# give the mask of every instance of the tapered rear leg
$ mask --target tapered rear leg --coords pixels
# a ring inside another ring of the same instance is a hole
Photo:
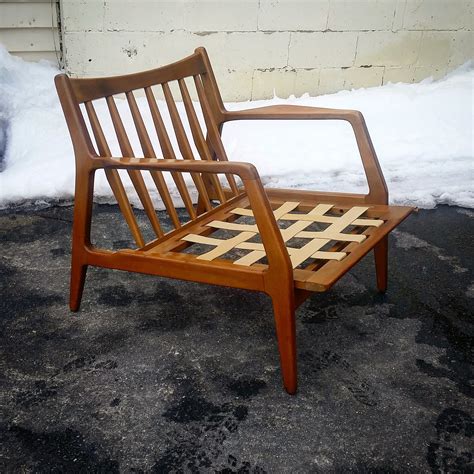
[[[388,274],[388,234],[374,247],[374,253],[376,270],[377,286],[379,291],[383,293],[387,290]]]
[[[272,296],[275,323],[280,357],[280,361],[284,387],[289,394],[295,394],[297,389],[297,372],[296,349],[295,318],[295,309],[293,299],[288,298],[281,294]]]
[[[87,265],[83,264],[77,259],[73,257],[71,266],[70,289],[70,299],[69,303],[71,311],[78,311],[80,306],[81,301],[83,292],[87,269]]]

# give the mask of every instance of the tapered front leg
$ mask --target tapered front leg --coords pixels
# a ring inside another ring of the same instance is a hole
[[[388,274],[388,234],[374,247],[374,253],[376,270],[377,286],[379,291],[383,293],[387,290]]]
[[[284,294],[276,294],[272,296],[274,315],[280,358],[281,370],[285,389],[290,394],[295,394],[297,389],[297,364],[295,322],[295,311],[294,300],[283,293]]]
[[[85,256],[86,248],[90,246],[90,236],[93,198],[94,174],[86,171],[76,170],[76,185],[74,209],[74,217],[72,237],[72,253],[71,268],[70,291],[70,307],[71,311],[76,311],[79,309],[85,281],[87,266]]]
[[[70,290],[70,299],[69,304],[71,311],[78,311],[80,306],[81,301],[83,292],[87,269],[87,265],[81,263],[81,261],[73,256],[71,267]]]

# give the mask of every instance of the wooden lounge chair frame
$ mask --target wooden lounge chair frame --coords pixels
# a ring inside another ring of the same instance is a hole
[[[76,175],[70,295],[71,311],[79,310],[88,265],[265,292],[272,298],[284,388],[293,395],[297,388],[297,362],[295,332],[295,309],[314,292],[326,291],[367,253],[374,249],[377,285],[382,293],[387,288],[387,236],[414,208],[389,205],[387,187],[362,114],[358,111],[283,105],[278,105],[231,112],[225,109],[205,48],[198,48],[192,55],[172,64],[149,71],[121,76],[91,79],[71,79],[63,74],[57,75],[55,82],[72,140],[76,161]],[[368,195],[263,188],[257,169],[250,163],[228,161],[221,137],[223,123],[238,120],[344,120],[352,126],[368,183]],[[137,244],[137,249],[107,250],[98,248],[91,243],[91,226],[94,180],[96,170],[104,170],[123,215]],[[145,243],[118,170],[127,171],[157,238]],[[113,157],[93,104],[95,100],[105,98],[123,157]],[[125,94],[144,158],[134,157],[132,146],[114,99],[117,94]],[[162,229],[145,182],[143,172],[150,172],[175,230],[165,233]],[[145,95],[160,145],[162,158],[158,159],[133,91],[141,90]],[[171,175],[189,215],[189,222],[181,224],[163,174]],[[179,150],[178,157],[151,87],[161,87]],[[170,87],[173,82],[178,84],[195,148],[201,159],[196,159]],[[186,82],[194,83],[207,130],[203,132]],[[183,173],[189,173],[199,196],[197,205],[193,205]],[[195,244],[209,246],[207,251],[196,256],[185,251]],[[244,255],[233,261],[225,258],[226,253],[237,251]],[[215,238],[215,231],[231,233],[231,238]],[[294,247],[289,241],[294,238],[303,240],[302,247]],[[324,229],[310,231],[312,225],[328,226]],[[281,230],[278,223],[283,221],[290,225]],[[252,223],[238,223],[243,217]]]

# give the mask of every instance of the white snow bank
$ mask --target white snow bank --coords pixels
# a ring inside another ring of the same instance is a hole
[[[390,84],[385,86],[341,92],[324,96],[266,100],[227,105],[232,109],[277,104],[291,104],[360,110],[364,115],[389,187],[391,202],[430,207],[443,203],[474,208],[473,173],[473,87],[474,69],[470,63],[439,81],[427,79],[418,84]],[[26,203],[72,199],[74,186],[74,158],[69,136],[53,83],[57,68],[47,62],[29,63],[10,55],[0,46],[0,196],[0,208]],[[229,122],[224,129],[224,142],[230,159],[254,162],[267,186],[362,192],[367,190],[365,179],[350,126],[346,122],[304,121]],[[96,197],[102,201],[111,200],[111,190],[100,173],[96,180]],[[104,105],[98,101],[97,113],[107,121],[105,130],[111,138],[113,130]],[[144,99],[139,97],[138,102],[146,121],[150,119]],[[137,156],[141,156],[136,135],[131,140]],[[118,108],[125,113],[128,105],[119,99]],[[128,113],[126,125],[130,131],[133,126]],[[118,153],[118,146],[114,141],[111,152]],[[2,136],[5,150],[2,162]]]

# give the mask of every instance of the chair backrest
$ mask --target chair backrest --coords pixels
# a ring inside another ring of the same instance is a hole
[[[100,99],[105,100],[115,135],[114,141],[118,142],[121,157],[135,157],[127,128],[117,106],[115,96],[124,94],[143,155],[145,158],[227,160],[220,134],[221,115],[224,107],[205,48],[197,48],[193,54],[179,61],[153,70],[127,75],[102,78],[72,79],[63,74],[56,77],[56,85],[73,143],[78,168],[93,156],[112,157],[110,144],[93,103]],[[224,189],[217,176],[207,177],[193,172],[192,179],[205,211],[212,209],[212,201],[226,202],[226,196],[239,193],[233,176],[227,176],[228,189]],[[106,176],[138,246],[144,246],[144,241],[136,220],[119,174],[116,170],[106,170]],[[141,171],[129,171],[129,177],[157,236],[161,237],[163,233]],[[154,171],[150,173],[175,229],[181,225],[168,188],[161,172]],[[197,215],[186,183],[181,173],[174,172],[172,178],[191,219]],[[144,120],[135,95],[137,91],[142,93],[146,99],[140,101],[147,104],[151,120]],[[166,106],[166,121],[155,99],[153,86],[157,86],[163,95]],[[189,89],[190,82],[196,93],[205,126],[199,120]],[[156,153],[149,130],[151,121],[159,142],[160,153]],[[178,91],[185,111],[180,115],[175,99]],[[183,123],[182,115],[187,117],[188,126]]]

